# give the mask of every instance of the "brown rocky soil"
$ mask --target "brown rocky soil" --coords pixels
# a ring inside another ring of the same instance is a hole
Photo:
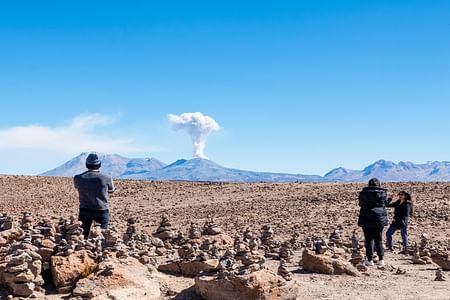
[[[334,227],[340,227],[343,241],[349,241],[354,228],[362,235],[356,224],[358,212],[357,198],[359,190],[365,185],[352,183],[326,184],[294,183],[281,184],[269,183],[237,184],[219,183],[125,181],[116,181],[117,191],[111,198],[111,223],[124,232],[129,216],[138,217],[138,228],[151,234],[157,228],[162,214],[169,214],[173,226],[185,232],[192,221],[202,225],[210,214],[229,235],[241,233],[248,227],[257,233],[263,224],[269,224],[275,229],[275,237],[280,240],[288,239],[294,230],[299,231],[301,239],[315,234],[327,239]],[[360,276],[307,274],[302,272],[294,272],[293,280],[298,283],[300,292],[299,299],[450,299],[450,281],[434,282],[436,265],[414,265],[410,263],[410,256],[395,253],[386,255],[387,270],[370,269]],[[49,216],[56,220],[60,217],[68,217],[77,213],[77,195],[70,178],[29,177],[19,176],[0,176],[0,211],[19,217],[22,211],[31,211],[37,220]],[[419,241],[420,234],[426,232],[430,237],[431,242],[438,246],[449,246],[450,232],[449,220],[450,214],[450,183],[397,183],[385,185],[394,194],[403,189],[412,193],[414,200],[414,213],[409,230],[411,242]],[[172,294],[179,293],[193,285],[193,279],[161,275],[164,281],[164,287]],[[391,272],[391,265],[406,270],[405,275],[396,275],[395,271]],[[174,295],[166,298],[189,299],[191,292],[185,292],[186,296]],[[299,267],[294,261],[289,268],[294,271]],[[276,270],[275,263],[269,261],[267,265]],[[401,240],[397,232],[395,241]]]

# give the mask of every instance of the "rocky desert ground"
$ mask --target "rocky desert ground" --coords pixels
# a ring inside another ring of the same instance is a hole
[[[362,249],[362,231],[356,226],[358,211],[358,192],[365,184],[345,183],[253,183],[249,184],[135,181],[127,180],[116,181],[117,191],[110,197],[111,230],[96,235],[86,242],[80,236],[79,225],[71,216],[77,216],[78,200],[71,178],[0,176],[0,212],[4,214],[0,220],[0,281],[3,285],[2,297],[35,297],[45,299],[322,299],[450,299],[450,287],[448,250],[450,246],[450,183],[390,183],[384,185],[393,193],[405,190],[413,194],[414,214],[409,228],[411,247],[408,253],[400,253],[400,235],[394,235],[398,247],[394,253],[386,253],[386,266],[382,268],[372,267],[365,269],[360,264]],[[323,243],[324,253],[315,252],[316,245]]]

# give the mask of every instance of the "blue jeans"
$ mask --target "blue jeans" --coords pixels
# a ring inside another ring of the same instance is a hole
[[[106,229],[108,228],[109,218],[109,211],[107,210],[96,210],[82,209],[82,207],[79,211],[79,216],[78,220],[82,222],[83,234],[86,238],[89,236],[91,226],[93,222],[94,221],[100,224],[101,228],[102,229]]]
[[[408,245],[408,236],[407,227],[399,227],[393,224],[391,224],[388,229],[386,233],[386,237],[387,245],[388,248],[392,248],[393,246],[393,241],[392,237],[396,230],[400,229],[402,239],[403,243],[403,247],[405,247],[405,249]]]

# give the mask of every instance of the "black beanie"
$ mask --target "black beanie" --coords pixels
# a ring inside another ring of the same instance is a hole
[[[369,180],[368,185],[370,187],[381,187],[381,185],[380,181],[376,178],[373,178]]]

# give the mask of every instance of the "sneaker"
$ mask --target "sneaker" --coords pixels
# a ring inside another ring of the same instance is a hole
[[[366,259],[364,262],[364,265],[368,267],[373,266],[374,266],[374,264],[373,260],[370,260],[370,261]]]
[[[378,265],[378,267],[384,267],[385,265],[385,264],[384,260],[379,260]]]

